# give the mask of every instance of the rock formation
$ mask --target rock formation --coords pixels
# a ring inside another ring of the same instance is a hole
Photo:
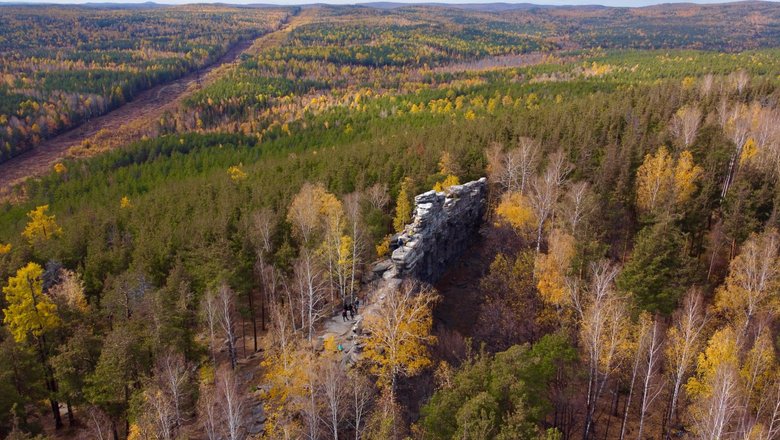
[[[374,272],[391,270],[393,278],[413,277],[425,282],[434,283],[455,259],[466,250],[481,223],[486,207],[487,180],[483,178],[476,181],[450,187],[444,192],[429,191],[415,197],[415,208],[411,223],[391,240],[392,255],[390,264],[384,262],[377,265]],[[386,272],[384,278],[390,278]]]

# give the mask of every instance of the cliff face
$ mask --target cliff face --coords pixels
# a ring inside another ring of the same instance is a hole
[[[361,340],[364,317],[383,313],[383,302],[390,290],[399,288],[406,279],[414,278],[429,283],[435,282],[460,255],[466,250],[481,224],[486,207],[487,181],[482,179],[449,188],[446,192],[429,191],[415,197],[415,208],[411,223],[392,239],[393,248],[392,257],[378,262],[373,269],[363,280],[368,288],[356,322],[344,322],[339,314],[326,323],[326,333],[319,337],[320,345],[326,336],[331,335],[345,347],[343,361],[344,365],[356,363],[360,358],[363,346]]]
[[[395,277],[412,277],[432,284],[445,272],[448,266],[466,249],[481,223],[486,207],[487,183],[485,177],[478,180],[451,187],[445,192],[428,191],[415,197],[415,208],[412,220],[401,233],[397,234],[391,242],[392,255],[391,259]]]

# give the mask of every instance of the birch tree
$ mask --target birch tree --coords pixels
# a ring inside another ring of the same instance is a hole
[[[324,315],[327,298],[326,294],[327,290],[325,281],[322,275],[322,271],[318,268],[312,251],[304,248],[294,268],[294,282],[299,298],[298,302],[302,328],[305,328],[307,340],[311,341],[314,335],[314,326]]]
[[[698,106],[692,105],[687,105],[680,108],[674,115],[670,123],[670,129],[672,133],[678,140],[685,150],[692,145],[696,138],[702,119],[702,113]]]
[[[173,427],[179,427],[186,421],[183,412],[183,407],[186,403],[188,396],[187,388],[190,380],[189,368],[183,355],[179,353],[166,353],[157,360],[156,375],[161,389],[170,402],[170,405],[173,410]]]
[[[702,344],[703,330],[707,321],[704,312],[703,298],[700,291],[692,288],[686,295],[680,309],[675,312],[672,325],[667,332],[667,340],[666,357],[668,365],[668,371],[672,387],[666,417],[665,426],[666,430],[665,435],[668,439],[671,434],[671,426],[677,419],[677,409],[681,388],[692,368]]]
[[[663,332],[657,319],[654,319],[651,324],[647,336],[647,341],[643,350],[642,377],[642,391],[640,408],[639,427],[637,439],[642,440],[645,426],[645,420],[650,408],[662,391],[662,386],[658,379],[661,363],[663,351]]]
[[[625,438],[626,427],[630,412],[636,381],[640,374],[640,369],[642,365],[642,358],[646,348],[651,321],[646,312],[641,314],[637,323],[633,328],[633,340],[629,342],[630,351],[634,352],[631,372],[631,376],[628,387],[628,394],[626,398],[621,426],[620,435],[621,440]]]
[[[362,260],[364,256],[366,242],[365,231],[363,224],[361,205],[366,196],[363,193],[356,192],[345,195],[344,202],[351,242],[351,258],[349,270],[348,293],[350,298],[350,302],[354,302],[355,297],[356,279],[355,279],[358,269],[362,264]],[[345,254],[342,250],[341,254]]]
[[[377,375],[381,386],[389,390],[391,399],[395,399],[397,379],[402,376],[414,376],[431,363],[428,346],[437,340],[430,334],[432,323],[432,307],[438,296],[431,288],[426,288],[415,282],[406,281],[396,288],[388,288],[385,292],[380,304],[381,313],[368,316],[365,321],[365,328],[368,335],[365,342],[365,356],[370,363],[372,371]]]
[[[235,294],[226,283],[222,283],[219,288],[216,300],[216,316],[227,346],[228,354],[232,369],[236,369],[237,359],[237,348],[236,343],[237,339],[235,327]]]
[[[729,189],[734,181],[739,168],[740,157],[742,157],[743,149],[748,141],[751,127],[751,119],[750,114],[747,108],[744,104],[739,104],[732,109],[723,127],[724,131],[732,142],[734,146],[728,165],[724,181],[721,192],[721,199],[725,198]]]
[[[374,387],[370,380],[356,370],[352,370],[348,375],[351,403],[350,401],[352,419],[351,423],[354,430],[355,440],[360,440],[365,429],[366,422],[371,405],[374,401],[376,394]]]
[[[544,225],[551,216],[559,194],[559,189],[557,175],[552,168],[548,168],[541,176],[537,176],[533,181],[531,185],[531,195],[529,200],[536,222],[535,228],[536,232],[536,252],[540,252]]]
[[[347,377],[338,360],[328,356],[323,356],[320,360],[318,380],[319,393],[324,403],[324,415],[322,419],[328,427],[331,433],[333,440],[339,440],[339,429],[343,420],[346,416],[350,397],[347,391]]]
[[[686,385],[686,391],[691,400],[691,404],[688,409],[691,421],[690,427],[698,439],[712,440],[721,439],[731,430],[733,421],[739,417],[740,400],[739,395],[739,367],[737,334],[733,328],[727,327],[715,332],[708,342],[705,351],[699,355],[696,367],[696,374],[689,379]]]
[[[219,325],[217,294],[213,289],[208,289],[205,293],[201,307],[201,312],[203,319],[205,322],[208,335],[209,350],[213,366],[216,368],[216,357],[218,350],[217,341]]]
[[[365,196],[371,206],[377,210],[383,212],[390,202],[390,198],[387,183],[377,183],[366,189]]]
[[[764,310],[778,311],[778,294],[780,290],[780,262],[778,256],[780,244],[780,237],[775,229],[770,229],[760,234],[753,234],[744,244],[740,252],[731,262],[729,268],[729,274],[723,286],[716,291],[715,305],[716,309],[722,312],[736,325],[744,332],[759,311]]]
[[[227,369],[220,369],[217,373],[215,380],[215,389],[222,422],[224,437],[230,440],[242,440],[246,437],[245,428],[245,397],[235,373],[231,370]]]
[[[583,424],[583,439],[590,439],[597,403],[610,376],[615,372],[621,361],[619,349],[626,339],[626,309],[624,301],[615,290],[614,281],[619,272],[617,267],[603,261],[592,265],[591,270],[591,282],[589,288],[582,296],[575,294],[573,301],[575,308],[581,307],[580,326],[579,335],[582,348],[588,367],[588,382],[586,394],[586,412]]]
[[[565,194],[561,211],[564,222],[568,227],[571,235],[577,237],[583,225],[587,226],[588,220],[593,214],[596,208],[596,201],[592,190],[588,182],[584,181],[580,181],[571,185],[571,186]]]

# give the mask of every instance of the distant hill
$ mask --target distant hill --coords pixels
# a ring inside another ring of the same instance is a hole
[[[365,6],[380,9],[392,9],[410,6],[436,6],[457,9],[471,10],[487,12],[520,11],[527,11],[543,9],[580,9],[585,10],[608,9],[609,7],[598,5],[563,6],[555,5],[544,5],[529,3],[508,3],[504,2],[488,3],[464,3],[464,4],[440,2],[407,3],[397,2],[368,2],[366,3],[359,3],[360,6]]]

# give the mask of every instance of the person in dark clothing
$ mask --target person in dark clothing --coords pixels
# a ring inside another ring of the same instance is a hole
[[[345,305],[342,312],[342,318],[344,322],[347,320],[348,307]]]
[[[355,314],[359,314],[358,310],[359,306],[359,299],[355,299],[354,304],[354,310]]]
[[[350,304],[348,307],[348,310],[350,315],[350,319],[353,320],[354,320],[355,311],[353,307],[354,306]]]

